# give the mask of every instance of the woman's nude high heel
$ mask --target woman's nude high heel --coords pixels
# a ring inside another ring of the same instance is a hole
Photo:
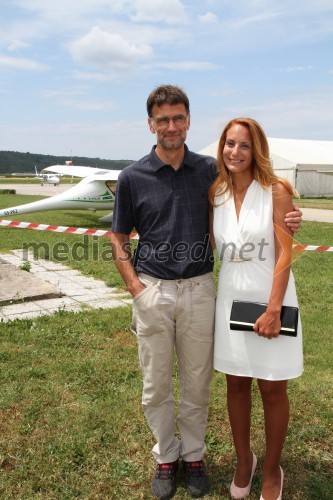
[[[230,493],[232,498],[235,499],[242,499],[249,495],[251,489],[252,483],[252,481],[257,464],[257,459],[256,455],[252,452],[253,458],[252,469],[249,484],[245,487],[242,488],[235,485],[234,480],[233,478],[233,480],[230,487]]]

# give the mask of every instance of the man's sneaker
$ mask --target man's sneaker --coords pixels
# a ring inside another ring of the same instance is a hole
[[[178,460],[174,462],[162,464],[158,464],[153,478],[151,487],[152,491],[156,497],[162,500],[168,500],[175,494],[177,486],[176,481],[177,483]]]
[[[209,481],[204,465],[203,460],[199,461],[189,462],[184,461],[185,475],[185,486],[187,491],[191,496],[196,498],[204,496],[209,490]]]

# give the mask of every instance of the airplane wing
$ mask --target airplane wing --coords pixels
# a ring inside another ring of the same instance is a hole
[[[56,210],[79,209],[102,210],[113,210],[115,196],[107,184],[107,179],[96,179],[93,175],[83,179],[77,184],[65,191],[51,197],[23,205],[6,208],[0,211],[0,217],[7,217],[13,215],[17,215],[41,211]]]
[[[52,173],[65,175],[84,178],[92,175],[98,175],[109,174],[109,180],[117,180],[119,175],[120,171],[114,170],[93,168],[93,167],[82,166],[64,165],[56,165],[47,167],[42,170],[42,173]]]

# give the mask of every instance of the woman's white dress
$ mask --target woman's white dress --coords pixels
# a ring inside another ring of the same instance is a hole
[[[252,377],[269,380],[284,380],[300,376],[303,370],[302,333],[301,323],[299,318],[297,337],[282,336],[270,340],[258,336],[255,332],[230,331],[229,324],[231,307],[233,300],[247,300],[267,303],[270,295],[275,264],[272,189],[263,189],[255,179],[247,190],[237,221],[235,206],[233,196],[226,203],[221,204],[228,196],[224,195],[215,198],[218,205],[214,209],[214,233],[218,254],[222,262],[219,278],[216,306],[214,365],[216,370],[233,375]],[[283,304],[298,307],[295,285],[291,272]]]

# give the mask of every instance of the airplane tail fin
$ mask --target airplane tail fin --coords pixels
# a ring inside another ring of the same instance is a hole
[[[35,173],[37,177],[39,174],[39,173],[36,166],[35,167]]]

